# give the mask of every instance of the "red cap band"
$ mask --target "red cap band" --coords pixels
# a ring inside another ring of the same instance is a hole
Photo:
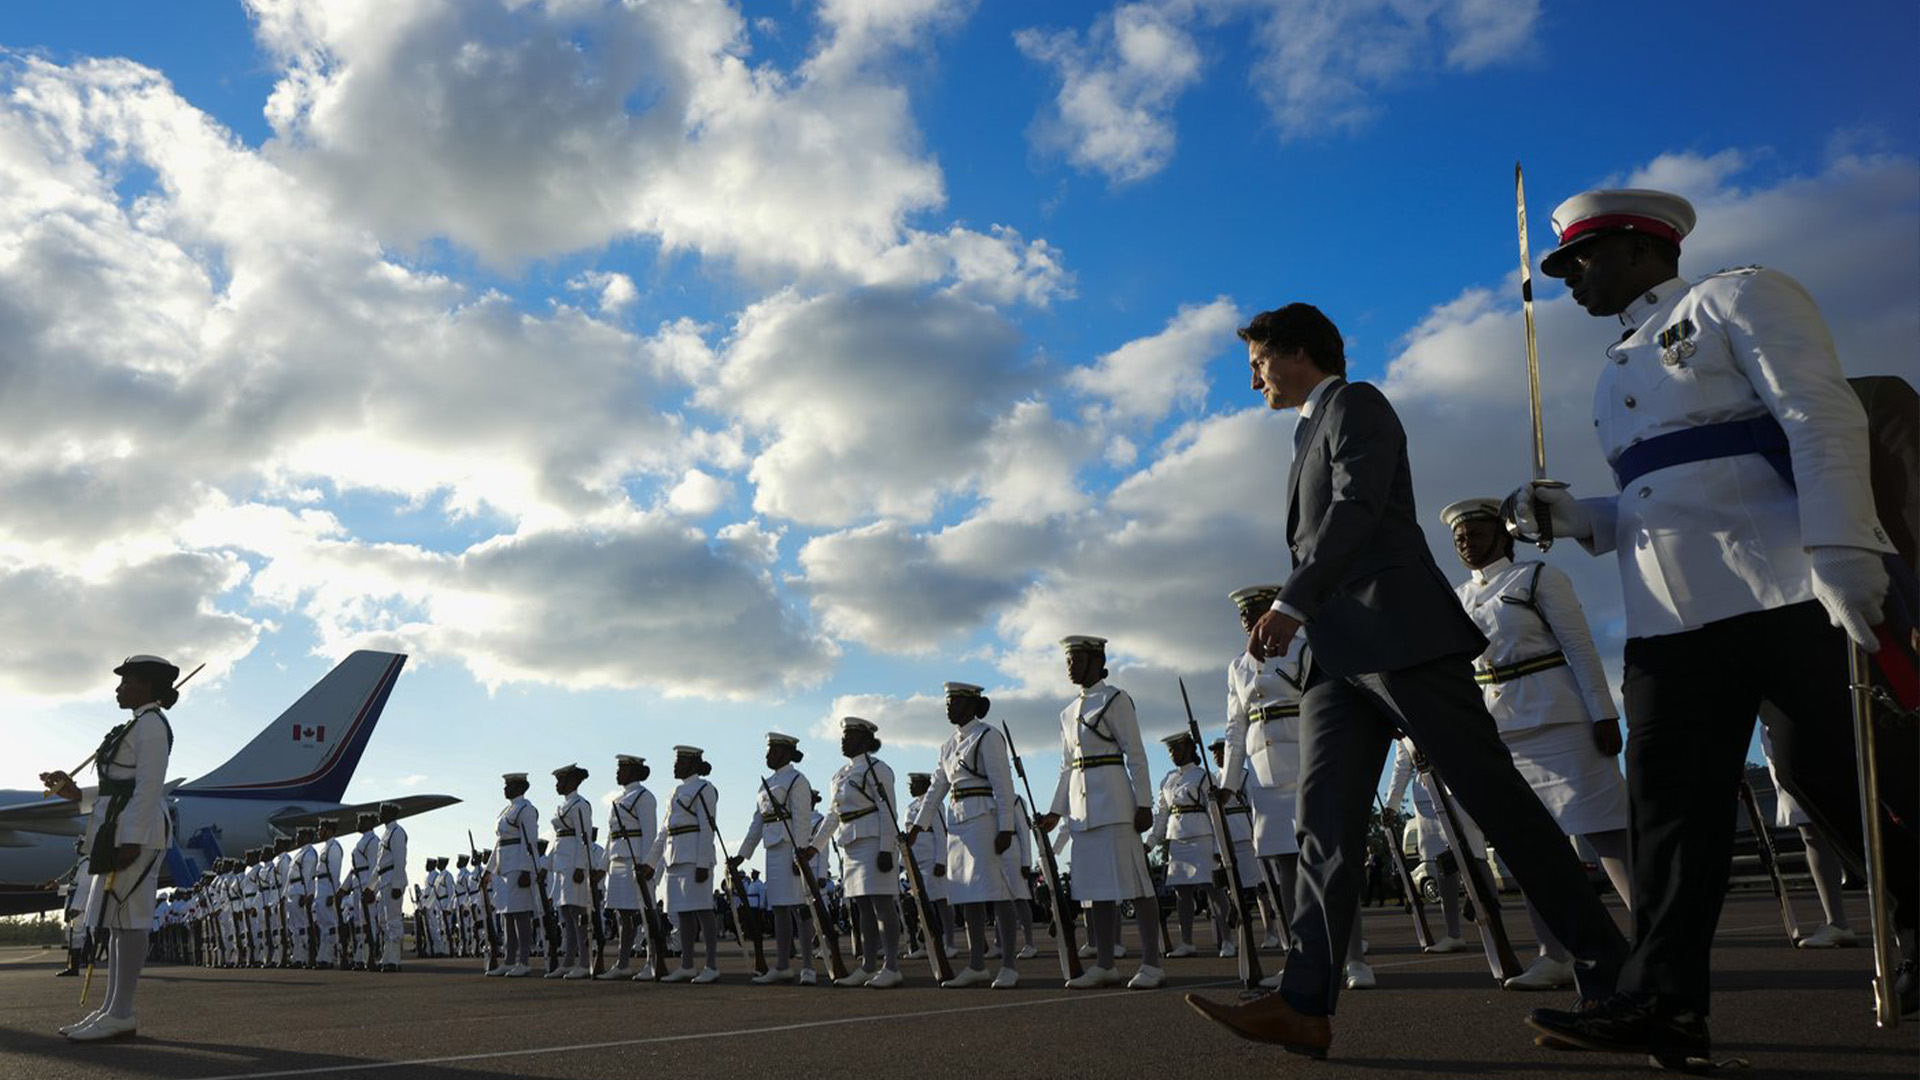
[[[1654,218],[1631,214],[1599,215],[1578,221],[1568,226],[1560,238],[1560,246],[1565,247],[1579,237],[1591,232],[1610,229],[1628,229],[1653,235],[1679,246],[1682,239],[1682,233],[1672,225]]]

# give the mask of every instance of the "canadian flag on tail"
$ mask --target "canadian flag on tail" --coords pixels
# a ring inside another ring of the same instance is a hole
[[[325,725],[313,726],[306,726],[296,723],[292,727],[292,737],[294,742],[304,745],[312,745],[323,744],[325,740]]]

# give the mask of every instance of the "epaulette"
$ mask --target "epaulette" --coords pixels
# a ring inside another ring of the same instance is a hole
[[[1764,269],[1759,264],[1750,265],[1720,269],[1706,276],[1709,278],[1722,276],[1741,275],[1749,275]]]

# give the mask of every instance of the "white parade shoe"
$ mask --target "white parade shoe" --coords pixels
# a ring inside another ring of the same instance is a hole
[[[1283,973],[1282,971],[1277,971],[1261,979],[1258,983],[1261,987],[1271,989],[1277,989],[1281,984]]]
[[[1071,989],[1090,989],[1120,984],[1122,979],[1116,968],[1088,967],[1081,976],[1065,981],[1065,987]]]
[[[103,1015],[92,1023],[66,1034],[68,1039],[75,1042],[92,1042],[133,1036],[137,1031],[137,1022],[134,1017],[118,1018]]]
[[[903,959],[921,959],[926,957],[927,953],[925,947],[916,947],[901,954]]]
[[[484,972],[484,976],[489,977],[500,977],[505,975],[507,968],[505,965],[498,965],[488,969]]]
[[[1279,948],[1283,945],[1279,935],[1275,932],[1269,931],[1261,943],[1261,947],[1270,949]]]
[[[1238,950],[1236,945],[1232,940],[1222,941],[1217,955],[1222,958],[1236,958],[1238,954]]]
[[[983,956],[987,959],[998,959],[1002,958],[1002,951],[998,945],[989,945]]]
[[[1083,943],[1078,950],[1079,957],[1083,959],[1090,959],[1095,957],[1096,951],[1094,947],[1089,943]]]
[[[1194,956],[1197,951],[1190,943],[1183,942],[1166,952],[1165,957],[1170,958],[1182,958]]]
[[[676,967],[659,981],[667,983],[683,983],[692,981],[699,972],[689,967]]]
[[[817,984],[818,980],[818,976],[814,968],[809,967],[801,969],[798,976],[798,981],[799,985],[808,986],[813,986]]]
[[[1127,950],[1124,944],[1116,942],[1114,949],[1114,956],[1117,958],[1123,957],[1127,955]]]
[[[758,985],[769,985],[774,983],[795,981],[795,974],[792,969],[774,968],[750,978],[750,983]]]
[[[984,968],[965,968],[956,973],[954,977],[940,984],[944,988],[955,989],[991,983],[995,978]]]
[[[1014,968],[1004,967],[998,971],[990,985],[991,989],[1009,989],[1018,985],[1019,979],[1019,974]]]
[[[640,969],[631,976],[631,981],[640,982],[652,982],[657,981],[657,977],[650,965]]]
[[[1571,961],[1558,961],[1542,954],[1523,972],[1506,980],[1503,984],[1504,989],[1520,991],[1542,991],[1562,989],[1573,985],[1575,980],[1575,968]]]
[[[105,1016],[104,1008],[100,1008],[78,1020],[62,1026],[57,1029],[59,1034],[64,1036],[90,1025]]]
[[[1442,937],[1426,948],[1425,952],[1431,954],[1442,954],[1466,951],[1469,947],[1463,938],[1456,936],[1448,935]]]
[[[844,987],[858,987],[865,986],[875,975],[857,967],[844,977],[834,981],[834,985]]]
[[[577,967],[567,970],[561,978],[571,980],[591,979],[593,977],[590,968],[584,967]]]
[[[1161,968],[1143,964],[1126,984],[1129,989],[1157,989],[1161,987],[1164,981],[1164,974]]]
[[[900,986],[904,981],[904,976],[898,970],[882,968],[878,971],[866,982],[867,988],[880,989],[886,989]]]
[[[531,968],[525,964],[515,964],[504,969],[502,973],[502,977],[509,978],[524,978],[531,974]]]
[[[1815,932],[1801,936],[1796,942],[1797,948],[1817,949],[1847,947],[1853,947],[1858,944],[1859,938],[1851,929],[1828,924]]]
[[[1019,959],[1032,959],[1039,955],[1035,945],[1029,944],[1022,947],[1015,956]]]
[[[611,981],[619,979],[630,979],[633,973],[632,969],[624,964],[609,969],[594,977],[600,981]]]
[[[694,984],[708,984],[717,981],[720,977],[720,973],[717,969],[710,967],[705,967],[689,981]]]
[[[1373,989],[1377,987],[1377,981],[1372,967],[1363,961],[1349,961],[1345,967],[1344,987],[1349,990],[1358,990]]]

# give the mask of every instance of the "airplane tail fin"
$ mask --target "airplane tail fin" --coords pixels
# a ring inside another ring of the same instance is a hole
[[[233,757],[207,774],[178,789],[180,794],[215,794],[227,797],[339,802],[405,663],[406,655],[362,650],[349,655]]]

